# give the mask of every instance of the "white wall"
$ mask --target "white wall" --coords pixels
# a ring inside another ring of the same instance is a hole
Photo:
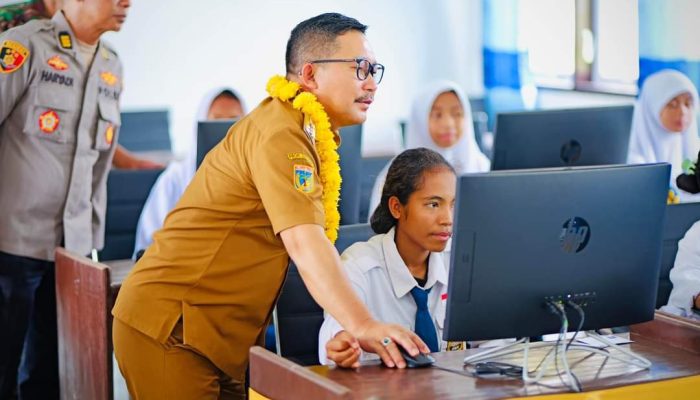
[[[171,132],[176,153],[182,154],[190,144],[195,113],[201,96],[213,86],[229,85],[240,91],[250,110],[265,97],[264,86],[271,75],[284,73],[284,51],[290,31],[300,21],[324,12],[336,11],[354,17],[369,26],[367,34],[379,61],[386,66],[386,73],[365,125],[363,151],[365,155],[395,152],[398,145],[398,120],[407,117],[411,96],[432,78],[452,79],[462,84],[470,95],[481,95],[483,91],[481,65],[481,0],[444,0],[438,1],[365,0],[345,1],[336,0],[274,1],[235,0],[167,1],[140,0],[132,2],[127,21],[120,33],[109,33],[105,37],[117,50],[125,66],[122,106],[125,110],[160,107],[168,107],[171,111]]]

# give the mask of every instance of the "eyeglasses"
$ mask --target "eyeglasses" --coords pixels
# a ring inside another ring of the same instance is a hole
[[[312,64],[346,62],[356,62],[356,74],[358,79],[362,81],[366,80],[371,74],[378,85],[382,80],[385,68],[382,64],[376,63],[373,64],[368,60],[364,58],[355,58],[353,59],[325,59],[310,61],[308,62]]]

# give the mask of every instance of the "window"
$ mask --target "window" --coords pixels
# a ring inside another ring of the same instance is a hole
[[[636,94],[636,83],[639,73],[638,1],[632,0],[520,0],[519,27],[521,48],[528,50],[528,64],[536,86],[611,92],[629,94]]]

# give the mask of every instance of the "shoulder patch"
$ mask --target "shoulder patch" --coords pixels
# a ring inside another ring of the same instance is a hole
[[[58,33],[59,42],[60,46],[64,49],[71,49],[73,48],[72,41],[71,37],[69,33],[65,31],[63,31]]]
[[[306,165],[294,164],[294,187],[301,192],[305,193],[309,193],[313,190],[314,184],[313,168]]]
[[[0,46],[0,73],[4,73],[8,74],[17,70],[22,66],[29,56],[30,53],[28,49],[18,42],[11,40],[5,40]]]

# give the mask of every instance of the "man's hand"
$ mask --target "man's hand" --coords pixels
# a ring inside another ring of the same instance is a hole
[[[414,333],[399,325],[381,323],[374,320],[370,320],[361,326],[356,336],[362,349],[369,352],[376,353],[382,360],[386,366],[391,367],[405,368],[406,364],[397,346],[401,345],[411,356],[416,356],[420,353],[430,353],[428,346]]]
[[[359,342],[351,335],[345,331],[341,331],[325,344],[326,349],[327,358],[332,361],[337,365],[344,368],[357,368],[360,366],[359,359],[361,352]]]
[[[693,305],[696,310],[700,310],[700,291],[693,299]]]

